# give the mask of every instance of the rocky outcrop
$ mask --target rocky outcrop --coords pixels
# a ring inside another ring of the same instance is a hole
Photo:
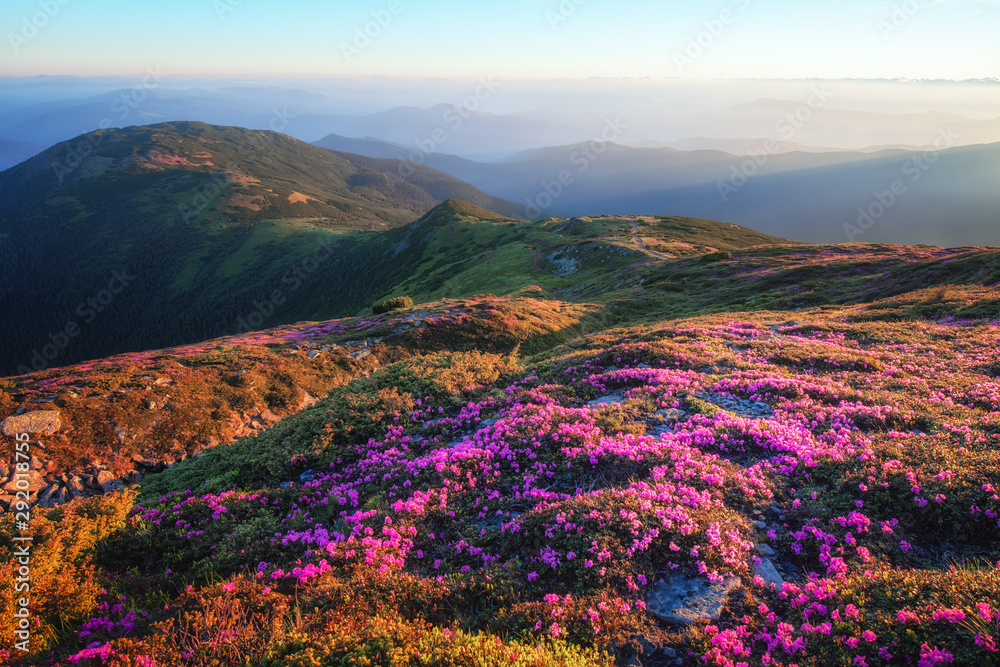
[[[63,470],[46,456],[44,442],[39,442],[33,438],[55,434],[61,430],[69,432],[71,428],[63,428],[60,412],[53,410],[43,410],[12,416],[0,423],[4,435],[13,437],[21,433],[33,434],[28,476],[18,478],[27,482],[27,489],[15,477],[13,468],[8,469],[0,465],[0,513],[8,509],[16,500],[16,491],[29,491],[29,503],[41,507],[54,507],[76,498],[111,493],[141,481],[145,475],[161,471],[187,458],[189,453],[178,441],[163,454],[133,454],[129,461],[131,468],[122,473],[123,464],[93,460],[83,469]],[[282,417],[267,409],[258,412],[236,414],[229,425],[234,439],[252,435],[281,421]],[[115,436],[121,445],[137,439],[135,434],[129,434],[124,428],[113,424]],[[319,400],[306,393],[298,409],[310,407]],[[220,444],[218,440],[210,439],[199,443],[202,449]]]
[[[62,428],[60,412],[52,410],[45,410],[26,413],[9,417],[0,424],[0,428],[4,435],[11,437],[24,433],[46,435],[52,435]]]

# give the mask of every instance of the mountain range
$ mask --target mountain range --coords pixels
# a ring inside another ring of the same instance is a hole
[[[749,155],[736,155],[716,150],[679,150],[667,147],[636,148],[615,143],[593,142],[524,151],[493,162],[475,161],[451,154],[414,152],[401,145],[374,139],[353,139],[332,135],[315,143],[320,146],[431,166],[504,198],[520,203],[524,217],[585,215],[597,211],[624,211],[640,214],[655,214],[667,210],[683,215],[732,221],[771,234],[822,243],[856,241],[926,243],[946,246],[996,244],[1000,203],[1000,144],[959,146],[952,133],[941,131],[934,146],[926,150],[887,148],[871,151],[808,152],[792,150],[776,141],[761,139]]]

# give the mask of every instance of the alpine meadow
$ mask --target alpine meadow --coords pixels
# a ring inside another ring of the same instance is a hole
[[[669,3],[587,0],[298,2],[281,6],[226,0],[137,3],[10,0],[0,10],[0,538],[0,667],[927,667],[1000,665],[1000,72],[1000,3],[989,0]]]

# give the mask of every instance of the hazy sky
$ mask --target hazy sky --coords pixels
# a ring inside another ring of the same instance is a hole
[[[489,75],[524,78],[587,77],[843,77],[976,78],[1000,76],[1000,0],[724,0],[709,2],[602,0],[295,0],[280,3],[261,0],[4,0],[0,9],[0,75],[70,74],[139,76],[150,66],[172,75],[291,77],[360,76],[380,75],[461,78]],[[367,28],[372,37],[357,35]]]

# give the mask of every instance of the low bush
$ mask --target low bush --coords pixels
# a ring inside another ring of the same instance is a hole
[[[373,304],[372,308],[375,315],[383,314],[394,310],[411,307],[415,304],[413,300],[410,296],[402,296],[387,299]]]

